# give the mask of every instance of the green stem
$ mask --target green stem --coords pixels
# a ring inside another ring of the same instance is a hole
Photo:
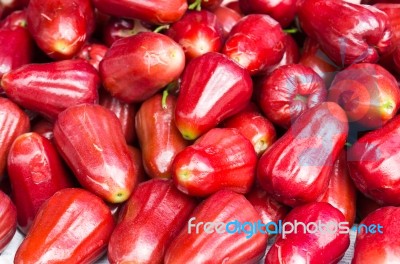
[[[287,29],[284,29],[283,31],[288,34],[294,34],[299,32],[300,31],[296,28],[291,28]]]
[[[203,0],[195,0],[195,2],[194,2],[190,5],[189,5],[188,9],[191,10],[201,11],[201,1]]]
[[[153,32],[156,33],[158,33],[165,29],[169,29],[169,25],[167,24],[165,25],[161,25],[156,28]]]
[[[166,103],[168,95],[169,95],[169,91],[167,87],[163,92],[162,101],[162,107],[163,109],[167,109],[167,103]]]
[[[350,147],[352,146],[352,144],[348,142],[347,143],[346,141],[345,146]]]

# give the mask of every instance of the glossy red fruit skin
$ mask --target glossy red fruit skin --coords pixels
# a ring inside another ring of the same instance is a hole
[[[327,190],[319,202],[326,202],[330,204],[341,211],[345,217],[345,219],[349,224],[350,228],[352,226],[355,220],[356,212],[356,189],[352,180],[350,177],[347,166],[347,156],[345,151],[342,151],[338,158],[335,162],[331,171],[330,180],[329,185]]]
[[[165,1],[161,0],[149,1],[120,0],[94,0],[93,2],[96,8],[100,11],[104,13],[118,17],[134,18],[155,24],[169,24],[177,21],[183,16],[186,11],[188,7],[186,0],[177,0]]]
[[[201,2],[198,4],[200,5],[200,9],[205,9],[213,11],[214,10],[219,7],[220,7],[223,2],[223,0],[188,0],[188,4],[192,4],[191,5],[197,2]]]
[[[0,223],[0,252],[1,254],[12,239],[16,231],[17,227],[17,212],[15,206],[9,197],[5,193],[0,190],[0,216],[1,214]]]
[[[149,179],[144,169],[142,155],[141,149],[132,146],[128,146],[129,151],[131,159],[133,163],[134,167],[138,168],[137,169],[137,176],[138,174],[137,182],[140,183],[145,181]]]
[[[1,85],[9,98],[25,108],[35,111],[50,120],[55,120],[60,112],[71,106],[83,103],[96,103],[98,100],[98,89],[100,85],[100,79],[96,70],[87,62],[83,60],[66,60],[62,61],[38,64],[27,64],[4,75],[1,81]]]
[[[0,182],[3,177],[6,167],[9,150],[14,140],[21,134],[28,132],[30,128],[30,123],[29,118],[25,112],[21,110],[18,106],[9,99],[0,97],[0,143]]]
[[[336,75],[329,90],[328,100],[338,103],[345,110],[349,120],[357,123],[367,128],[379,128],[395,116],[400,106],[400,90],[394,77],[386,70],[377,64],[365,63],[351,65]]]
[[[285,234],[285,238],[280,234],[267,254],[265,261],[266,264],[285,263],[307,263],[311,264],[328,263],[337,263],[342,258],[350,243],[349,233],[332,232],[331,234],[327,233],[317,232],[313,234],[305,232],[304,227],[299,226],[297,233]],[[314,202],[294,208],[287,216],[284,222],[289,222],[295,225],[295,221],[307,224],[311,222],[316,223],[320,221],[323,225],[331,222],[335,223],[339,230],[348,226],[340,223],[344,223],[345,219],[342,213],[331,205],[327,203]]]
[[[220,6],[214,10],[213,11],[217,18],[217,21],[221,24],[223,31],[223,39],[225,40],[229,33],[233,27],[242,17],[243,16],[234,10],[225,6]]]
[[[10,149],[7,165],[7,169],[12,188],[12,198],[17,209],[18,219],[18,226],[21,231],[26,234],[30,227],[41,205],[56,192],[64,188],[73,187],[73,185],[58,153],[54,145],[49,140],[38,134],[32,133],[25,133],[16,138]]]
[[[180,45],[167,36],[158,33],[148,32],[144,32],[118,40],[112,46],[107,52],[104,58],[100,64],[100,71],[104,87],[115,97],[120,100],[130,103],[135,102],[141,102],[149,98],[169,83],[178,79],[184,68],[185,64],[185,57],[184,52]]]
[[[70,1],[52,0],[30,0],[27,9],[27,18],[28,28],[37,45],[50,57],[57,60],[70,59],[78,52],[94,30],[95,24],[94,9],[90,0],[74,0]]]
[[[325,86],[323,79],[314,72],[311,68],[298,64],[288,64],[280,67],[267,76],[263,77],[257,84],[259,91],[258,103],[266,117],[278,126],[285,128],[289,128],[298,117],[307,110],[325,101],[326,101],[328,92]]]
[[[247,238],[245,233],[238,233],[230,234],[226,232],[220,234],[215,231],[210,234],[205,233],[201,225],[196,235],[196,228],[192,225],[189,233],[189,221],[188,226],[183,228],[167,250],[164,260],[164,264],[181,263],[241,263],[245,264],[250,263],[257,263],[263,255],[267,244],[267,235],[255,232],[252,237]],[[205,200],[195,209],[189,219],[194,219],[190,224],[196,224],[200,222],[221,222],[226,224],[236,220],[242,223],[247,222],[256,223],[260,217],[255,209],[243,195],[227,190],[223,190],[216,193]]]
[[[261,221],[265,224],[272,222],[278,223],[279,221],[284,219],[289,212],[290,208],[278,202],[274,199],[263,189],[256,183],[250,192],[246,195],[246,199],[253,205],[255,209],[259,214],[261,218]],[[272,232],[275,228],[269,227]]]
[[[103,92],[99,94],[100,96],[99,104],[108,109],[112,111],[117,117],[121,123],[122,129],[125,139],[128,144],[132,144],[136,141],[135,118],[137,110],[135,105],[122,102],[114,97],[112,97],[109,93]]]
[[[281,24],[282,27],[284,28],[290,25],[290,23],[294,20],[296,13],[297,9],[296,4],[296,0],[280,0],[276,1],[270,0],[239,0],[239,4],[242,11],[246,14],[250,14],[254,13],[261,14],[265,14],[270,16]]]
[[[136,116],[135,125],[139,143],[141,147],[144,168],[148,175],[153,178],[172,178],[172,173],[171,168],[172,162],[176,155],[189,145],[189,142],[184,139],[178,129],[176,128],[174,120],[174,114],[176,102],[176,98],[172,95],[170,95],[166,98],[165,105],[162,104],[162,95],[157,94],[143,102]]]
[[[265,152],[276,140],[276,131],[272,123],[259,112],[255,110],[248,110],[246,109],[241,112],[227,119],[223,123],[223,127],[230,128],[235,128],[253,144],[254,149],[258,156]]]
[[[258,163],[257,171],[257,175],[260,185],[278,201],[292,207],[315,201],[324,194],[329,183],[330,172],[334,163],[345,144],[348,132],[348,125],[345,113],[336,103],[329,102],[325,102],[304,112],[292,125],[290,129],[281,137],[263,154]]]
[[[221,52],[249,71],[253,75],[265,72],[267,68],[277,64],[283,57],[285,50],[285,35],[279,23],[267,15],[257,14],[252,14],[244,17],[233,27]],[[265,32],[268,32],[268,38],[264,37]]]
[[[27,24],[27,22],[26,9],[22,10],[18,10],[14,11],[8,15],[4,19],[0,21],[0,28],[5,29],[11,29],[17,27],[22,27],[26,28]]]
[[[178,21],[170,26],[167,32],[167,35],[180,44],[185,52],[185,56],[187,61],[200,56],[208,52],[218,52],[221,50],[223,43],[223,34],[222,27],[215,14],[208,11],[203,10],[201,11],[194,11],[188,12]]]
[[[147,263],[162,263],[165,252],[180,230],[184,228],[190,215],[197,204],[193,199],[177,190],[171,181],[157,179],[153,179],[140,184],[121,210],[118,224],[114,230],[109,243],[108,250],[108,258],[111,263],[126,263],[130,262]],[[130,231],[135,230],[135,232]]]
[[[400,176],[400,166],[399,168],[400,156],[398,149],[400,144],[397,139],[400,135],[400,117],[397,116],[382,127],[367,133],[355,142],[353,146],[348,151],[348,163],[350,175],[356,186],[363,194],[381,204],[394,205],[400,205],[400,200],[399,196],[400,190],[399,186]]]
[[[214,128],[195,141],[195,143],[186,148],[176,155],[172,164],[172,176],[177,188],[183,192],[193,196],[208,196],[222,189],[228,189],[243,194],[249,191],[255,179],[255,172],[257,161],[257,155],[251,142],[241,134],[237,129],[225,128]]]
[[[385,13],[371,6],[348,3],[343,1],[327,0],[300,0],[298,3],[298,15],[300,24],[305,33],[312,38],[318,41],[323,51],[338,65],[346,66],[354,63],[365,62],[369,62],[373,63],[377,61],[380,55],[389,51],[391,47],[392,32]]]
[[[386,55],[378,62],[382,65],[387,69],[396,73],[400,74],[400,2],[395,3],[378,3],[373,6],[381,10],[387,14],[390,25],[393,32],[393,39],[394,51],[391,53]]]
[[[400,210],[398,207],[387,206],[377,210],[368,215],[360,224],[367,226],[375,225],[376,227],[381,226],[381,228],[375,228],[375,233],[367,232],[364,227],[358,232],[355,243],[354,256],[352,260],[352,264],[371,263],[396,263],[400,261],[400,255],[398,249],[400,247],[398,238],[400,234],[399,224]]]
[[[306,38],[303,45],[302,49],[302,53],[300,58],[299,63],[305,66],[307,66],[313,69],[325,82],[326,87],[330,87],[330,85],[335,75],[340,69],[321,49],[320,44],[316,41],[310,38]]]
[[[0,17],[1,19],[5,19],[13,12],[23,9],[28,5],[29,1],[30,0],[11,0],[9,1],[2,1],[0,4]]]
[[[136,185],[137,181],[137,170],[133,165],[124,136],[122,132],[121,124],[113,112],[99,105],[81,104],[67,109],[60,114],[54,126],[54,138],[56,145],[62,156],[74,173],[81,185],[110,203],[119,203],[128,199]]]
[[[251,77],[248,72],[226,56],[219,53],[211,52],[192,60],[186,67],[181,80],[181,85],[175,111],[175,124],[185,138],[192,141],[214,127],[226,118],[235,114],[242,110],[249,103],[253,90]]]
[[[34,44],[32,39],[25,25],[21,25],[27,20],[20,10],[18,13],[14,12],[11,16],[15,13],[17,13],[14,15],[22,18],[16,22],[9,19],[4,19],[0,28],[0,43],[3,43],[0,47],[0,79],[4,74],[8,72],[32,61],[32,56]],[[26,20],[23,22],[21,21]]]
[[[239,2],[238,0],[235,0],[227,2],[223,5],[235,11],[239,14],[243,15],[243,13],[241,9],[240,8]]]
[[[86,43],[82,48],[77,54],[76,57],[77,58],[83,59],[87,61],[97,70],[99,69],[99,64],[103,58],[108,49],[108,47],[102,44],[92,43]]]
[[[14,261],[15,264],[30,263],[94,263],[105,252],[107,245],[115,224],[109,208],[99,197],[85,190],[76,188],[68,188],[59,191],[52,196],[40,209],[26,237],[17,250]]]
[[[397,3],[378,3],[373,6],[384,12],[388,15],[389,22],[391,26],[391,28],[393,32],[393,40],[395,44],[400,42],[400,4],[397,0]]]
[[[136,19],[129,19],[118,17],[111,17],[106,23],[103,30],[102,34],[103,38],[103,42],[108,46],[110,46],[116,41],[122,38],[138,34],[140,32],[147,32],[151,31],[149,27],[148,29],[140,20]]]
[[[266,74],[267,75],[271,74],[272,72],[282,66],[290,64],[295,64],[299,63],[300,57],[300,53],[298,44],[296,42],[293,37],[289,34],[285,34],[285,45],[286,47],[285,52],[281,60],[276,64],[270,67],[268,67]]]

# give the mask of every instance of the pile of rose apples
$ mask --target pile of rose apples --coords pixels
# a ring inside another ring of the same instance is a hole
[[[227,3],[220,0],[69,0],[0,0],[0,182],[0,252],[6,248],[18,228],[25,236],[15,255],[14,263],[93,263],[106,254],[110,263],[260,263],[338,263],[350,245],[349,231],[355,223],[359,225],[352,263],[400,263],[400,118],[397,114],[400,107],[400,1],[375,1],[307,0],[240,0]],[[303,230],[282,234],[282,223],[303,223]],[[268,239],[273,239],[273,245],[267,250]]]

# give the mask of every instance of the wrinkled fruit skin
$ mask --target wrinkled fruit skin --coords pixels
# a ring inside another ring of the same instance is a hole
[[[172,95],[168,95],[163,108],[162,95],[157,94],[143,102],[136,116],[135,122],[138,139],[141,147],[144,167],[148,175],[153,178],[172,178],[172,173],[171,168],[173,160],[178,153],[182,151],[185,147],[189,145],[189,142],[184,139],[179,131],[176,127],[174,121],[174,114],[176,102],[176,98]]]
[[[145,1],[123,0],[94,0],[93,2],[96,8],[100,11],[107,14],[119,17],[134,18],[142,20],[148,22],[156,24],[167,24],[175,22],[179,20],[183,16],[186,11],[188,6],[186,0],[175,0],[165,1],[161,0]]]
[[[360,5],[334,0],[300,0],[297,4],[299,21],[302,28],[307,35],[319,42],[323,51],[338,65],[342,65],[346,66],[354,63],[363,62],[377,62],[380,56],[391,49],[391,44],[392,32],[385,13],[374,7],[365,5]]]
[[[167,250],[164,261],[165,264],[184,263],[241,263],[245,264],[256,263],[261,259],[265,250],[267,243],[267,238],[266,234],[256,233],[249,238],[250,234],[240,233],[229,234],[224,228],[224,233],[218,233],[215,229],[212,234],[207,234],[204,230],[204,226],[200,225],[197,233],[195,225],[201,222],[221,222],[226,224],[236,220],[242,223],[247,222],[255,223],[259,220],[260,216],[247,199],[242,195],[227,190],[223,190],[216,193],[205,200],[197,207],[190,217],[188,222],[188,226],[183,228]]]
[[[379,209],[369,214],[360,224],[368,227],[375,225],[376,228],[372,231],[369,229],[368,231],[363,227],[357,235],[355,245],[354,256],[352,260],[352,264],[383,263],[396,263],[400,261],[400,254],[398,250],[399,246],[400,246],[398,238],[400,234],[399,224],[400,214],[400,208],[396,207],[388,206]],[[381,225],[380,229],[378,225]]]
[[[47,139],[36,133],[26,133],[21,135],[16,139],[11,147],[8,157],[7,168],[12,188],[12,198],[17,209],[19,230],[26,234],[30,227],[41,205],[56,192],[64,188],[74,187],[54,145]]]
[[[97,72],[94,67],[84,60],[63,60],[63,61],[38,64],[27,64],[4,75],[1,81],[1,84],[8,97],[25,108],[39,113],[48,119],[53,121],[57,118],[58,114],[69,107],[83,103],[96,103],[98,100],[98,89],[100,85],[100,79]]]
[[[128,103],[137,102],[141,102],[149,98],[165,86],[171,82],[178,79],[184,68],[185,64],[185,57],[184,52],[180,45],[167,36],[158,33],[148,32],[143,32],[138,34],[118,40],[110,47],[100,65],[100,72],[104,87],[112,95],[118,99]]]
[[[4,192],[0,191],[0,216],[1,214],[0,223],[0,252],[1,254],[12,239],[17,229],[17,212],[15,206],[11,200]]]
[[[30,123],[29,118],[26,113],[21,110],[18,106],[8,99],[0,97],[0,143],[0,180],[2,179],[6,168],[7,158],[10,148],[13,142],[19,135],[29,131],[30,127]]]
[[[289,128],[298,117],[307,110],[325,101],[328,93],[322,78],[310,68],[299,64],[288,64],[280,67],[270,74],[269,76],[262,79],[259,84],[260,97],[258,98],[258,102],[263,112],[269,120],[278,125],[285,128]]]
[[[328,100],[338,103],[346,112],[349,121],[356,122],[366,128],[378,128],[382,126],[396,115],[400,106],[400,91],[395,78],[386,70],[377,64],[365,63],[351,65],[336,75],[329,90]]]
[[[81,48],[85,42],[90,36],[94,29],[94,9],[90,0],[73,0],[69,1],[53,0],[30,0],[27,9],[27,22],[29,31],[37,44],[47,55],[56,60],[69,59],[73,57]]]
[[[159,179],[154,179],[140,184],[122,209],[120,215],[118,224],[112,234],[108,248],[108,258],[111,263],[126,263],[130,262],[143,263],[163,263],[164,255],[171,242],[179,232],[185,225],[196,204],[194,200],[177,190],[171,181],[167,181]]]
[[[121,124],[113,112],[99,105],[81,104],[67,109],[60,114],[54,126],[54,138],[56,145],[62,156],[74,173],[81,185],[99,196],[105,200],[112,203],[119,203],[127,200],[137,183],[138,171],[133,165],[124,136],[122,132]]]
[[[69,263],[73,264],[88,263],[92,263],[99,259],[106,249],[107,245],[115,224],[110,210],[104,202],[97,196],[83,189],[72,188],[68,188],[55,193],[41,208],[30,230],[22,243],[17,250],[14,261],[15,264],[56,263]]]
[[[331,171],[330,180],[329,185],[327,190],[319,202],[326,202],[330,204],[341,211],[344,215],[347,222],[349,222],[349,228],[353,225],[355,219],[356,213],[356,189],[352,180],[350,177],[347,166],[347,156],[345,151],[342,151],[338,158],[335,162]]]
[[[172,164],[173,179],[179,190],[190,195],[197,196],[208,196],[222,189],[228,189],[243,194],[249,191],[254,181],[257,161],[257,155],[251,142],[241,134],[237,129],[225,128],[214,128],[195,141],[195,143],[186,148],[177,154]]]
[[[317,264],[322,263],[336,263],[342,258],[350,243],[349,234],[345,232],[343,233],[335,232],[331,229],[331,234],[327,233],[317,232],[313,233],[305,232],[304,228],[300,225],[296,233],[294,232],[286,234],[284,238],[282,233],[279,235],[266,256],[265,264],[301,263]],[[344,224],[345,219],[342,213],[331,205],[327,203],[311,203],[294,208],[287,216],[284,222],[289,222],[294,225],[296,221],[307,225],[309,222],[327,224],[331,222],[335,223],[339,230],[348,226]]]
[[[263,155],[258,162],[257,175],[260,185],[278,201],[290,206],[296,206],[306,203],[316,201],[326,190],[329,184],[330,174],[333,165],[345,143],[348,132],[348,125],[345,113],[337,104],[330,102],[325,102],[308,110],[300,116],[287,132],[272,145]]]
[[[175,110],[175,124],[185,139],[193,140],[213,128],[223,120],[239,112],[246,107],[250,100],[253,90],[251,77],[247,71],[222,54],[210,52],[193,60],[187,65],[183,74],[180,90]]]
[[[400,179],[400,155],[398,150],[400,146],[398,139],[400,135],[400,117],[397,116],[381,128],[373,131],[369,132],[355,142],[348,152],[348,163],[350,175],[356,186],[360,191],[380,204],[395,205],[400,205],[400,196],[399,198],[400,189],[399,185]]]
[[[222,51],[227,56],[249,71],[253,75],[265,72],[270,67],[278,63],[283,57],[285,50],[285,35],[279,23],[267,15],[257,14],[252,14],[244,17],[234,26],[228,36]],[[268,32],[268,38],[264,37],[265,32]]]

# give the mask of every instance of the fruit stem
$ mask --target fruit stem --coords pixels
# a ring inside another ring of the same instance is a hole
[[[163,109],[167,109],[167,106],[166,101],[169,94],[168,88],[167,88],[163,91],[162,102],[162,107]]]
[[[156,33],[158,33],[165,29],[169,29],[169,25],[167,24],[165,25],[161,25],[156,28],[153,32]]]
[[[287,29],[284,29],[283,31],[288,34],[294,34],[299,32],[300,31],[296,28],[291,28]]]
[[[189,5],[188,9],[191,10],[201,11],[201,1],[203,0],[195,0],[195,2],[194,2],[190,5]]]

